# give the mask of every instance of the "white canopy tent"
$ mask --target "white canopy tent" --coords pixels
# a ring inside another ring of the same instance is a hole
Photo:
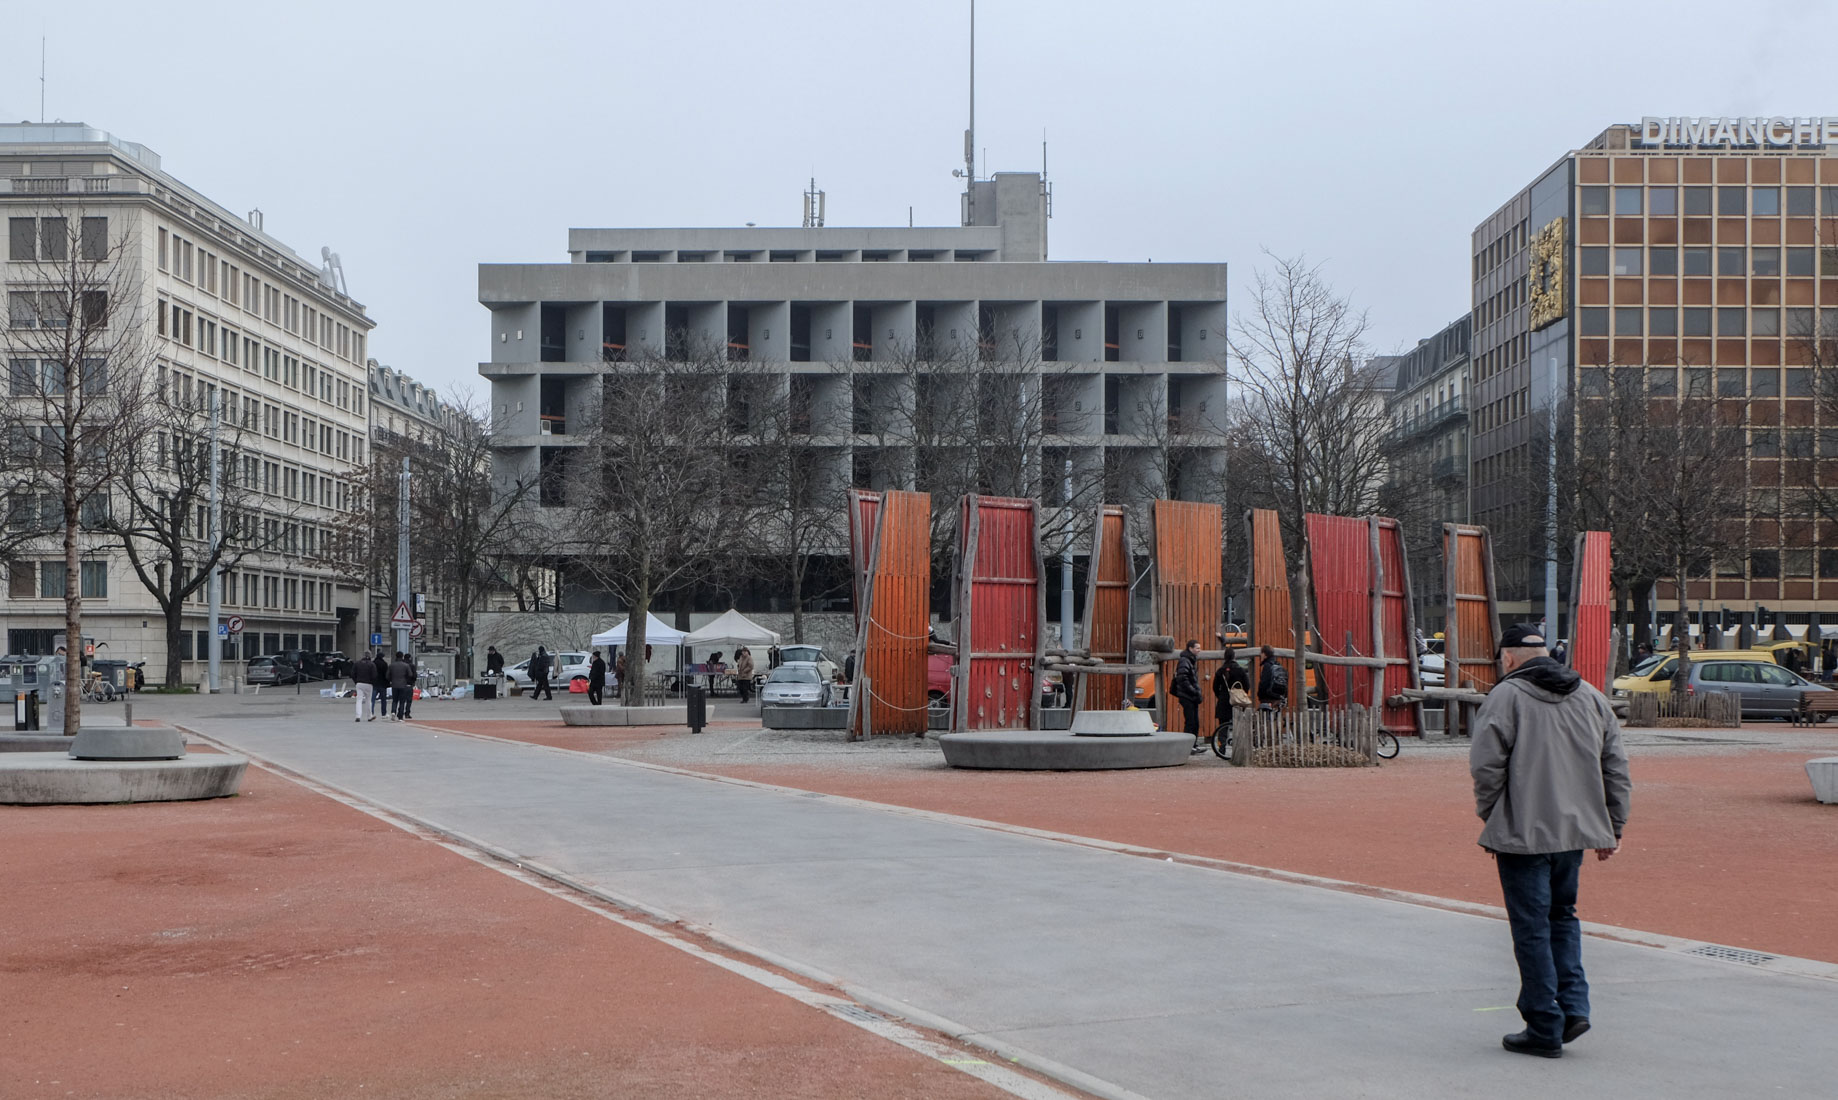
[[[703,647],[715,645],[776,646],[782,641],[779,633],[758,625],[736,610],[731,609],[708,624],[685,635],[684,644],[696,647]]]
[[[685,644],[686,634],[663,623],[653,615],[647,613],[646,628],[646,644],[658,647],[673,647]],[[590,643],[596,646],[606,645],[621,646],[626,644],[628,619],[607,630],[592,636]]]

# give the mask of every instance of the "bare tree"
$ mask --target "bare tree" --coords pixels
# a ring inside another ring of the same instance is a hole
[[[818,408],[820,375],[761,373],[729,374],[729,403],[736,429],[744,434],[745,490],[752,494],[755,523],[748,548],[756,573],[770,584],[783,587],[791,599],[792,641],[804,642],[806,604],[819,560],[844,553],[848,542],[847,507],[848,471],[842,466],[845,451],[837,439],[826,440],[812,430],[835,421],[836,408]],[[823,596],[847,585],[847,574],[837,572]]]
[[[84,207],[53,205],[40,208],[42,216],[9,218],[9,253],[15,272],[8,284],[8,395],[0,407],[12,501],[9,519],[18,521],[14,536],[26,544],[58,543],[62,551],[64,619],[72,683],[79,677],[83,634],[83,554],[104,544],[111,480],[132,437],[143,427],[140,412],[153,369],[146,320],[139,315],[141,282],[135,249],[124,225],[85,212]],[[81,693],[66,692],[65,733],[75,735],[81,724]],[[30,519],[19,494],[42,493]]]
[[[1383,442],[1387,425],[1382,392],[1372,371],[1362,366],[1367,319],[1325,281],[1319,269],[1300,258],[1266,256],[1272,265],[1256,277],[1248,311],[1236,317],[1229,345],[1239,361],[1240,402],[1234,428],[1232,480],[1253,503],[1277,510],[1289,559],[1292,629],[1299,644],[1306,637],[1307,573],[1306,513],[1364,516],[1376,510],[1386,470]],[[1301,690],[1302,675],[1291,678],[1292,692]]]

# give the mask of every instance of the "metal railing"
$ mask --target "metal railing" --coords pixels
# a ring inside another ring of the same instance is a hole
[[[1394,441],[1403,440],[1461,418],[1467,417],[1468,407],[1465,394],[1458,394],[1420,413],[1400,416],[1389,437]]]

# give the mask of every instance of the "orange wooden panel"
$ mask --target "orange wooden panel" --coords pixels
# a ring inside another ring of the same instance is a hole
[[[880,492],[851,488],[848,493],[848,510],[851,562],[852,594],[858,636],[863,622],[870,557],[872,553],[875,525],[882,497]]]
[[[868,729],[873,733],[923,734],[928,729],[926,647],[929,630],[930,565],[930,499],[927,493],[888,491],[880,495],[872,527],[872,549],[866,575],[866,598],[858,603],[858,686],[863,676],[869,680],[869,691],[855,700],[853,734],[862,734],[862,705],[869,707]]]
[[[1380,596],[1380,628],[1381,654],[1388,658],[1407,657],[1407,663],[1388,666],[1384,674],[1383,699],[1391,699],[1405,688],[1419,688],[1421,684],[1416,657],[1417,624],[1414,619],[1413,592],[1401,527],[1396,519],[1375,516],[1370,522],[1373,526],[1378,557],[1376,583]],[[1422,721],[1420,703],[1399,707],[1385,706],[1381,716],[1382,727],[1389,732],[1415,735],[1421,733]]]
[[[1271,645],[1276,648],[1294,648],[1294,639],[1290,603],[1290,592],[1278,513],[1267,509],[1254,509],[1247,514],[1251,555],[1251,613],[1248,625],[1251,646]],[[1288,672],[1293,692],[1299,682],[1292,659],[1279,659]],[[1251,669],[1254,687],[1261,673],[1259,659],[1254,659]]]
[[[1044,568],[1039,547],[1037,505],[1028,499],[966,495],[960,508],[957,592],[958,610],[956,674],[953,684],[954,730],[1034,729],[1039,693],[1039,670],[1045,618]]]
[[[1114,663],[1129,663],[1131,564],[1127,528],[1129,515],[1122,506],[1102,505],[1098,508],[1088,569],[1088,585],[1084,621],[1084,636],[1090,656]],[[1083,704],[1088,709],[1115,710],[1124,707],[1129,678],[1115,675],[1087,675]]]
[[[1607,692],[1612,664],[1612,595],[1610,583],[1611,545],[1609,532],[1591,531],[1577,534],[1573,559],[1571,623],[1568,656],[1570,666],[1598,690]]]
[[[1378,599],[1371,542],[1372,529],[1366,520],[1310,513],[1304,516],[1308,542],[1308,566],[1313,588],[1316,630],[1315,651],[1341,656],[1374,656],[1374,601]],[[1342,666],[1324,668],[1328,696],[1333,706],[1368,705],[1372,702],[1374,670]]]
[[[1488,691],[1498,680],[1496,652],[1499,628],[1490,532],[1483,526],[1444,524],[1446,585],[1445,646],[1445,686],[1458,687],[1469,681],[1479,691]]]
[[[1157,499],[1152,506],[1151,534],[1155,568],[1155,601],[1157,633],[1172,636],[1177,648],[1190,639],[1198,640],[1204,649],[1214,649],[1223,611],[1222,548],[1222,511],[1218,505]],[[1211,681],[1219,661],[1201,661],[1198,674],[1202,696],[1199,712],[1203,730],[1186,730],[1179,705],[1164,703],[1164,728],[1173,732],[1210,733],[1214,703]],[[1163,671],[1163,689],[1171,682],[1176,662],[1166,662]]]

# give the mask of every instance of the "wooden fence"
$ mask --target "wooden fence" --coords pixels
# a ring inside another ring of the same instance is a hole
[[[1233,764],[1240,766],[1267,767],[1344,767],[1367,766],[1375,763],[1375,740],[1379,712],[1361,705],[1323,709],[1267,711],[1241,708],[1234,713]]]
[[[1670,691],[1656,692],[1636,692],[1628,694],[1629,716],[1626,724],[1631,727],[1713,728],[1738,728],[1741,724],[1740,695],[1727,692],[1714,692],[1684,695]]]

